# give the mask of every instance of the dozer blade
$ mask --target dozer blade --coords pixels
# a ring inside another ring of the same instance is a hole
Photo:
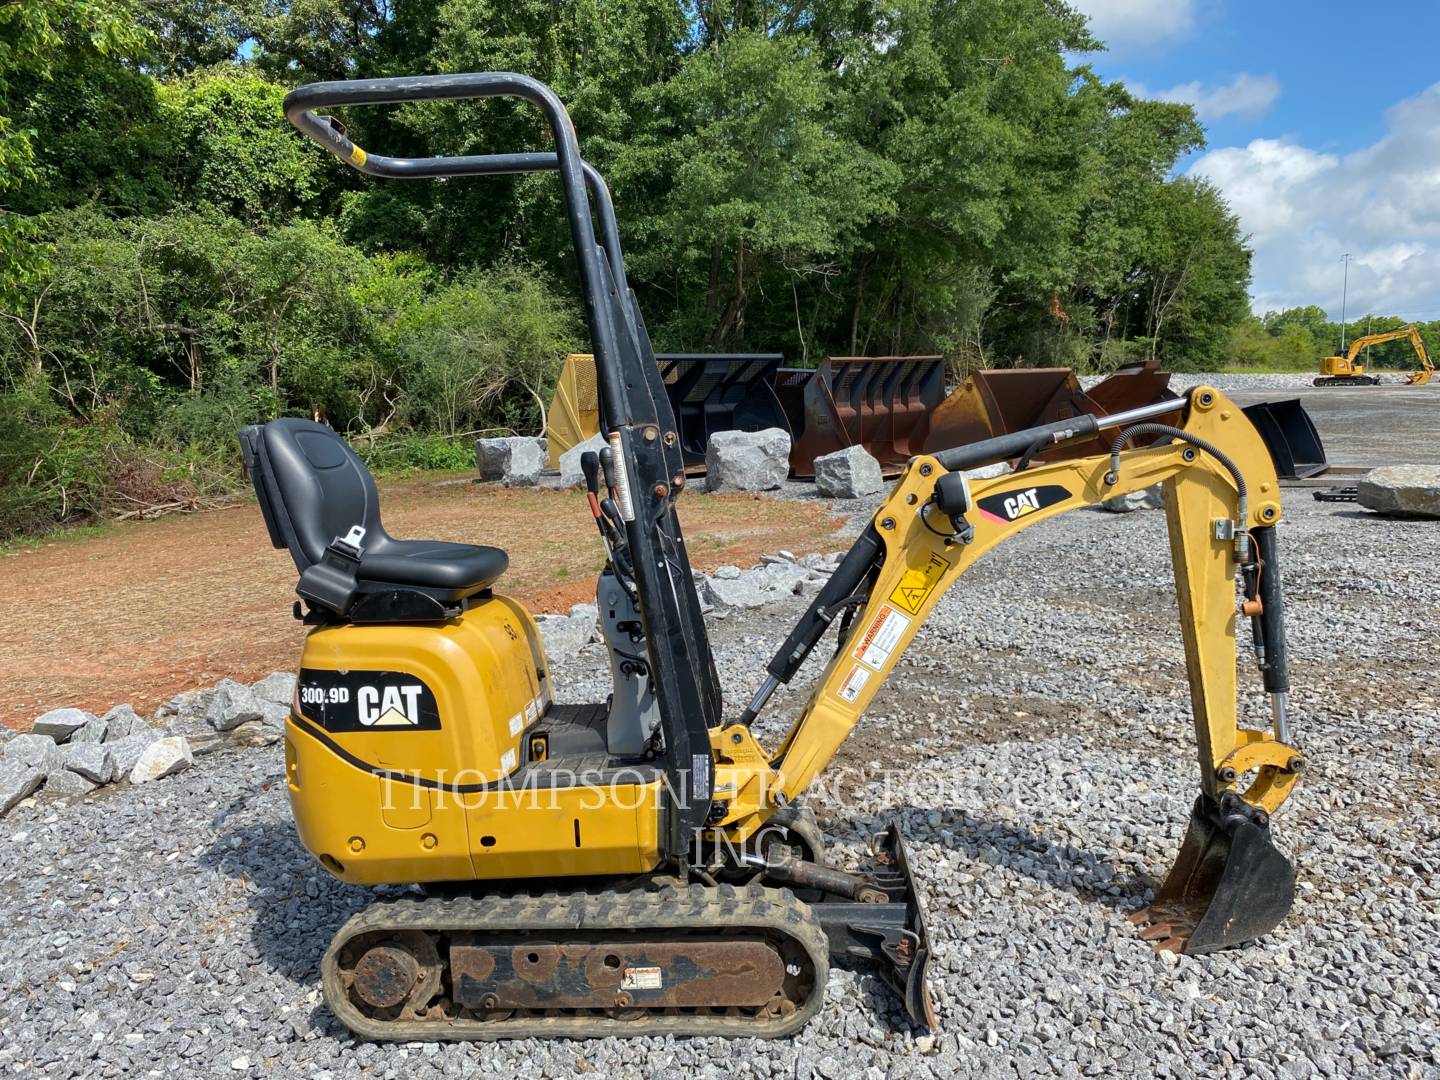
[[[794,434],[790,462],[792,476],[807,478],[815,476],[815,458],[858,444],[878,460],[884,472],[894,474],[924,446],[932,411],[940,404],[944,391],[944,362],[941,356],[913,356],[909,357],[828,357],[812,372],[799,369],[782,369],[777,387],[784,410],[790,418]]]
[[[1316,427],[1298,398],[1279,401],[1262,402],[1246,407],[1242,410],[1257,430],[1270,452],[1279,479],[1302,479],[1325,472],[1328,464],[1325,451]]]
[[[828,937],[830,957],[839,960],[870,960],[876,963],[884,980],[896,991],[913,1023],[934,1032],[938,1027],[928,988],[928,968],[932,954],[927,927],[898,827],[892,824],[877,840],[870,864],[847,876],[863,879],[865,901],[826,892],[808,902]]]
[[[1199,955],[1247,942],[1272,931],[1286,916],[1294,900],[1295,879],[1293,865],[1272,845],[1267,816],[1228,792],[1219,802],[1203,794],[1196,801],[1179,856],[1148,907],[1130,916],[1130,921],[1142,928],[1139,935],[1157,950]]]
[[[932,414],[924,449],[933,452],[1086,414],[1104,416],[1175,396],[1168,390],[1169,374],[1160,371],[1156,360],[1124,366],[1085,392],[1071,368],[1017,368],[974,371]],[[1091,455],[1105,450],[1098,439],[1072,443],[1038,456],[1040,460],[1059,460]]]

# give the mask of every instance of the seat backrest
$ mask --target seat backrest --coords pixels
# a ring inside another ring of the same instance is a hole
[[[386,536],[380,521],[378,494],[373,478],[364,463],[333,429],[303,418],[281,418],[260,426],[246,427],[241,435],[242,450],[273,545],[288,548],[300,572],[320,561],[328,545],[337,537],[345,537],[355,524],[366,528],[366,547]]]

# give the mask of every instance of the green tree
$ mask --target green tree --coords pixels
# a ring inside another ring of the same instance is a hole
[[[281,119],[284,88],[247,71],[223,71],[199,74],[160,86],[163,123],[174,139],[175,150],[171,162],[171,182],[182,203],[213,205],[233,217],[255,224],[284,220],[315,203],[328,177],[337,176],[342,166],[322,154]]]
[[[861,245],[866,232],[879,229],[897,213],[894,192],[901,178],[895,166],[835,130],[829,121],[837,102],[833,76],[801,39],[778,39],[742,28],[697,53],[676,76],[639,97],[657,118],[626,150],[617,170],[625,178],[667,176],[669,188],[653,212],[633,221],[638,240],[632,260],[642,278],[665,280],[677,301],[667,334],[677,340],[703,340],[723,348],[751,338],[746,326],[758,292],[771,298],[763,327],[771,335],[788,323],[802,353],[808,350],[809,304],[801,305],[800,291],[839,273]]]
[[[33,129],[15,122],[36,82],[48,79],[67,47],[83,48],[100,55],[120,54],[140,47],[145,33],[135,24],[130,6],[122,0],[102,4],[86,0],[10,0],[0,5],[0,299],[13,296],[24,283],[35,278],[43,264],[45,249],[29,222],[10,211],[8,204],[17,189],[34,180]]]

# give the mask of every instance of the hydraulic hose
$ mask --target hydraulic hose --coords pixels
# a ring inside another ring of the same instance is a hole
[[[1235,481],[1238,497],[1237,535],[1240,539],[1244,555],[1248,550],[1248,537],[1246,531],[1246,524],[1248,520],[1248,486],[1242,472],[1230,457],[1218,447],[1204,439],[1172,426],[1155,423],[1145,422],[1127,427],[1117,435],[1110,448],[1110,468],[1106,478],[1107,482],[1112,484],[1118,481],[1120,472],[1120,453],[1126,443],[1139,436],[1148,435],[1167,436],[1191,445],[1215,458],[1230,474]]]

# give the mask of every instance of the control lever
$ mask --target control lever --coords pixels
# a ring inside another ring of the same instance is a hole
[[[586,487],[589,493],[598,497],[599,489],[599,455],[594,451],[585,451],[581,458],[581,466],[585,481]]]
[[[600,457],[595,451],[587,451],[582,454],[581,465],[587,491],[587,500],[602,537],[613,559],[616,550],[623,545],[623,536],[617,523],[619,519],[617,510],[612,499],[607,496],[602,502],[599,483]]]
[[[582,452],[581,465],[587,491],[587,497],[591,510],[597,521],[601,526],[602,533],[605,532],[601,508],[599,501],[599,461],[597,453],[593,451]]]
[[[617,486],[613,450],[607,445],[599,451],[599,463],[604,472],[606,488],[612,499],[616,498]],[[614,520],[619,521],[618,508],[617,504],[617,512]]]

